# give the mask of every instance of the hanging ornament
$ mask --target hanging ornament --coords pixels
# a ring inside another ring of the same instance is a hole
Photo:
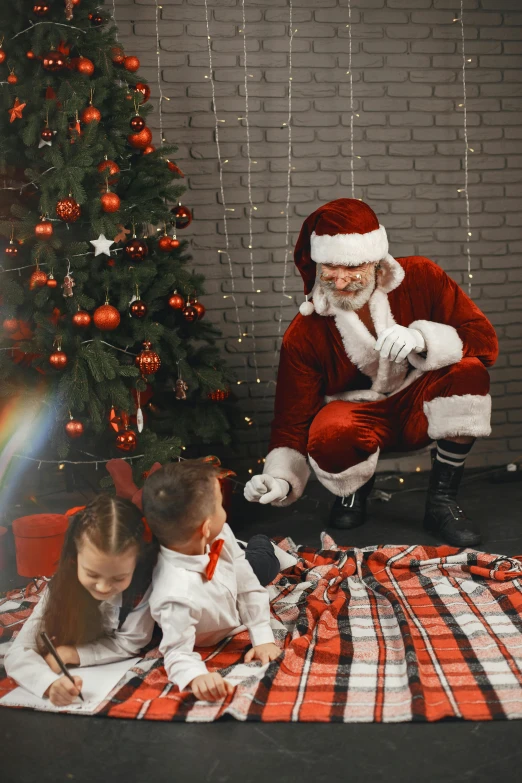
[[[188,391],[189,387],[187,383],[179,376],[175,383],[175,398],[179,400],[186,400],[187,396],[186,392]]]
[[[138,149],[144,149],[149,145],[152,140],[152,133],[148,127],[144,127],[139,133],[131,134],[127,137],[129,143],[133,148]]]
[[[65,368],[68,362],[68,358],[66,354],[62,351],[61,344],[61,337],[57,337],[56,340],[57,346],[56,350],[49,357],[49,363],[57,369],[62,370]]]
[[[51,222],[42,216],[40,223],[35,225],[34,232],[38,239],[47,239],[53,235],[53,226]]]
[[[197,312],[198,321],[199,320],[200,320],[204,317],[206,310],[203,304],[196,299],[194,299],[191,303],[193,307]]]
[[[57,288],[58,283],[56,279],[55,279],[52,270],[48,277],[47,282],[46,284],[48,288],[53,289]]]
[[[44,141],[49,142],[49,146],[54,134],[52,130],[47,127],[45,127],[41,132],[41,137]]]
[[[103,17],[98,13],[93,15],[89,14],[89,21],[90,19],[92,25],[96,27],[101,26],[105,21]]]
[[[141,98],[141,105],[149,100],[151,93],[150,88],[148,84],[142,82],[138,82],[133,88],[136,93],[141,94],[137,96]]]
[[[149,145],[143,150],[143,154],[146,155],[150,154],[156,150],[155,146],[153,145]]]
[[[6,59],[6,54],[5,49],[4,51],[2,47],[4,39],[4,38],[3,36],[0,40],[0,64],[4,63]]]
[[[63,293],[63,298],[69,298],[73,296],[73,287],[75,286],[75,282],[71,274],[70,269],[70,263],[68,263],[68,267],[67,272],[64,278],[64,281],[62,285]]]
[[[33,13],[38,16],[44,16],[49,12],[50,8],[49,4],[43,3],[38,3],[33,6]]]
[[[155,374],[161,365],[161,360],[159,356],[156,352],[151,350],[151,342],[147,340],[143,342],[143,349],[136,358],[136,364],[139,368],[143,376],[144,375],[148,375]]]
[[[207,394],[208,399],[215,401],[222,401],[228,399],[230,395],[230,389],[217,389],[212,391]]]
[[[7,82],[12,85],[17,84],[18,80],[17,76],[14,72],[14,68],[10,68],[10,73],[7,78]]]
[[[158,241],[158,249],[163,252],[170,253],[172,248],[171,243],[171,237],[164,233]]]
[[[183,297],[175,290],[172,295],[168,301],[168,306],[175,310],[182,310],[185,306],[185,301]]]
[[[30,49],[26,54],[27,59],[33,60],[34,58],[35,60],[35,54]]]
[[[139,319],[145,318],[148,312],[148,307],[141,299],[136,299],[130,304],[129,311],[130,315],[134,318]]]
[[[10,257],[16,257],[18,254],[18,247],[15,245],[14,240],[12,235],[9,244],[5,249],[5,254]]]
[[[136,421],[138,432],[140,434],[143,430],[144,424],[144,420],[143,413],[141,407],[141,398],[140,391],[136,388],[136,402],[137,406],[136,417]]]
[[[148,254],[148,246],[145,240],[139,239],[135,237],[125,245],[124,251],[127,258],[133,261],[140,261],[144,259]]]
[[[118,243],[126,241],[126,235],[130,233],[130,229],[125,228],[123,225],[120,224],[116,227],[121,230],[119,232],[114,238],[114,243]]]
[[[23,110],[27,104],[25,103],[21,103],[16,96],[13,106],[7,111],[11,113],[10,121],[11,123],[15,121],[15,119],[21,119]]]
[[[92,319],[90,314],[87,311],[79,310],[72,316],[72,322],[74,326],[78,328],[83,329],[87,328],[91,323]]]
[[[109,184],[113,184],[112,178],[120,172],[120,168],[117,163],[109,159],[105,158],[105,160],[98,164],[97,168],[99,172],[104,173],[109,175]]]
[[[102,254],[109,256],[111,255],[111,246],[115,242],[106,238],[104,234],[100,234],[97,240],[90,240],[90,244],[92,244],[95,249],[95,257]]]
[[[81,119],[84,123],[88,124],[92,122],[99,122],[101,119],[101,112],[95,107],[91,104],[90,106],[86,107],[83,111],[81,115]]]
[[[131,452],[135,450],[137,445],[137,437],[135,433],[131,430],[126,429],[118,433],[116,440],[116,447],[122,451]]]
[[[109,191],[108,191],[102,195],[100,199],[103,211],[109,213],[117,212],[120,208],[121,204],[121,201],[118,195]]]
[[[58,51],[52,50],[43,56],[42,61],[42,65],[44,69],[50,72],[56,72],[62,70],[66,67],[66,59],[63,54]]]
[[[125,55],[123,49],[118,46],[113,46],[111,49],[111,56],[112,62],[116,65],[123,65],[125,59]]]
[[[71,21],[73,18],[73,8],[76,3],[72,0],[65,0],[65,17],[67,21]]]
[[[126,56],[123,63],[125,69],[130,72],[134,72],[138,70],[140,66],[140,62],[137,56]]]
[[[141,116],[137,115],[131,118],[130,125],[131,129],[135,132],[141,132],[145,126],[145,120]]]
[[[69,223],[76,222],[81,214],[81,209],[78,203],[70,196],[59,200],[56,207],[56,215],[62,220]]]
[[[177,238],[175,233],[171,239],[171,248],[174,249],[178,248],[180,246],[180,242]]]
[[[179,203],[178,205],[170,210],[174,218],[176,229],[184,229],[189,226],[192,221],[192,215],[189,209]]]
[[[75,116],[75,120],[69,126],[69,130],[71,134],[70,143],[72,144],[76,142],[76,138],[80,137],[82,132],[78,112],[76,112]]]
[[[110,425],[115,432],[119,432],[122,426],[124,427],[128,427],[128,415],[124,411],[120,417],[118,415],[113,405],[112,407],[109,416]]]
[[[84,57],[79,57],[76,64],[76,69],[81,73],[85,75],[90,76],[94,73],[95,67],[93,62],[89,59]]]
[[[70,439],[76,439],[82,436],[84,432],[84,428],[83,423],[78,420],[74,419],[70,413],[70,420],[65,426],[65,431],[67,435]]]
[[[182,314],[186,322],[192,323],[198,319],[198,313],[196,309],[188,301],[187,303],[183,310],[182,309]]]
[[[116,308],[109,304],[108,293],[107,294],[105,304],[97,308],[94,313],[93,316],[94,323],[97,328],[103,331],[113,331],[119,326],[121,318],[120,314]]]
[[[167,163],[169,170],[173,173],[174,173],[183,178],[185,177],[184,173],[181,170],[174,162],[167,159]]]
[[[30,278],[29,283],[30,290],[34,290],[36,288],[41,288],[47,284],[48,277],[46,273],[39,269],[38,264],[36,270],[32,274]]]

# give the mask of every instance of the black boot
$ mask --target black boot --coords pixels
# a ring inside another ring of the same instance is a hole
[[[441,462],[436,459],[432,465],[424,519],[424,528],[450,545],[457,547],[473,547],[481,543],[481,536],[476,524],[469,519],[458,505],[456,501],[456,496],[464,470],[464,465],[457,467]]]
[[[337,497],[331,510],[329,522],[330,526],[340,529],[352,529],[363,525],[366,519],[366,502],[371,492],[375,479],[373,475],[371,479],[352,494],[344,497]]]

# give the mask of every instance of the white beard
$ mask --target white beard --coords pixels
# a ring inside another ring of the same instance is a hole
[[[320,292],[329,306],[338,309],[345,311],[356,311],[362,308],[369,300],[375,289],[376,283],[375,278],[364,288],[359,291],[355,292],[350,296],[344,295],[334,290],[324,287],[319,281],[318,286]]]

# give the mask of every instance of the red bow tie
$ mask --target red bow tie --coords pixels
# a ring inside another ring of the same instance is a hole
[[[215,572],[220,555],[224,545],[224,539],[222,538],[214,541],[211,546],[209,554],[209,562],[205,570],[205,574],[208,580],[212,579]]]

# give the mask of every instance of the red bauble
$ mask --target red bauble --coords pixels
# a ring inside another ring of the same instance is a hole
[[[174,173],[183,178],[186,176],[184,174],[175,163],[169,160],[167,160],[167,164],[169,169],[172,173]]]
[[[105,21],[103,17],[99,14],[96,14],[89,17],[92,25],[98,27],[96,26],[100,26],[105,23],[103,22]]]
[[[17,76],[13,73],[11,73],[7,78],[7,82],[10,84],[17,84],[18,80]]]
[[[11,242],[5,249],[5,253],[6,255],[14,257],[18,255],[18,248]]]
[[[140,66],[140,60],[135,56],[127,56],[124,60],[123,64],[126,70],[130,72],[134,72],[138,70]]]
[[[114,161],[110,160],[105,160],[98,164],[97,168],[99,172],[106,172],[112,177],[120,172],[120,168]]]
[[[123,49],[118,46],[114,46],[111,50],[111,54],[112,62],[117,65],[122,65],[125,59],[125,55]]]
[[[52,72],[60,71],[65,68],[66,64],[65,58],[63,54],[57,51],[51,51],[44,55],[42,60],[42,64],[45,70]]]
[[[175,310],[182,310],[185,306],[185,301],[183,297],[175,291],[169,299],[168,301],[169,307]]]
[[[161,365],[161,360],[159,356],[156,352],[151,350],[151,345],[150,341],[144,341],[143,346],[144,348],[136,358],[136,364],[139,368],[143,376],[144,375],[148,375],[155,374]]]
[[[50,6],[46,3],[38,3],[33,6],[33,13],[36,15],[40,16],[44,16],[49,12],[50,8]]]
[[[141,82],[138,82],[134,87],[135,92],[141,93],[142,97],[141,103],[144,103],[150,99],[151,91],[149,85]]]
[[[174,218],[176,229],[183,229],[189,226],[192,221],[192,215],[189,209],[179,203],[178,205],[170,210]]]
[[[148,311],[148,306],[142,300],[136,300],[131,303],[129,310],[131,316],[138,319],[142,319],[147,315]]]
[[[131,119],[130,124],[131,129],[136,132],[140,132],[145,126],[145,120],[141,116],[137,115]]]
[[[137,437],[135,433],[131,430],[124,430],[117,434],[116,443],[116,447],[122,451],[128,452],[135,451],[137,444]]]
[[[78,438],[82,436],[84,432],[84,428],[83,424],[79,420],[71,419],[65,426],[65,431],[68,437],[72,439]]]
[[[51,273],[49,276],[46,284],[48,288],[54,289],[58,287],[58,282]]]
[[[149,145],[143,150],[143,154],[146,155],[151,153],[155,151],[156,149],[153,145]]]
[[[207,394],[208,399],[215,401],[222,401],[226,399],[230,396],[230,389],[217,389]]]
[[[171,238],[171,248],[174,249],[178,248],[180,246],[180,242],[176,237],[172,237],[174,238]]]
[[[191,304],[192,304],[193,308],[197,311],[198,319],[200,320],[204,317],[206,310],[203,304],[196,299],[197,300],[193,300]]]
[[[61,370],[65,368],[68,362],[67,356],[61,349],[52,353],[49,357],[49,363],[57,369]]]
[[[52,130],[46,127],[41,132],[41,138],[45,141],[51,141],[54,135]]]
[[[144,259],[148,254],[148,247],[146,241],[141,239],[134,238],[124,246],[124,252],[128,258],[133,261],[140,261]]]
[[[85,75],[91,76],[94,72],[95,68],[94,63],[89,59],[84,57],[80,57],[77,62],[76,67],[79,72]]]
[[[30,49],[26,54],[27,59],[35,59],[35,54]]]
[[[85,108],[81,115],[81,121],[87,124],[94,121],[99,122],[101,119],[101,113],[98,109],[91,105]]]
[[[171,237],[165,234],[158,239],[158,249],[163,252],[170,252],[172,248],[171,243]]]
[[[83,329],[88,327],[91,323],[92,319],[90,314],[85,311],[80,310],[72,316],[72,322],[75,327]]]
[[[95,309],[93,317],[94,323],[97,328],[104,331],[110,331],[114,330],[119,326],[121,318],[120,319],[120,314],[116,308],[107,303]]]
[[[121,205],[121,201],[118,195],[110,192],[105,192],[107,193],[103,193],[100,199],[103,211],[109,213],[117,212]]]
[[[144,149],[149,145],[152,140],[152,133],[148,127],[144,127],[139,133],[131,134],[127,137],[129,143],[133,148],[138,149]]]
[[[56,208],[56,212],[58,217],[65,222],[76,222],[81,214],[81,209],[78,203],[71,197],[67,197],[58,201]]]
[[[30,290],[34,290],[36,288],[44,287],[47,283],[48,277],[46,273],[38,269],[34,272],[33,272],[30,278],[29,283]]]
[[[195,307],[191,304],[187,304],[183,309],[182,314],[185,319],[188,323],[192,323],[198,319],[198,312]]]
[[[0,64],[4,63],[6,59],[6,51],[0,48]],[[29,56],[29,53],[26,55]]]
[[[43,219],[35,226],[34,231],[35,235],[40,239],[47,239],[53,235],[53,226],[51,222],[47,220]]]

